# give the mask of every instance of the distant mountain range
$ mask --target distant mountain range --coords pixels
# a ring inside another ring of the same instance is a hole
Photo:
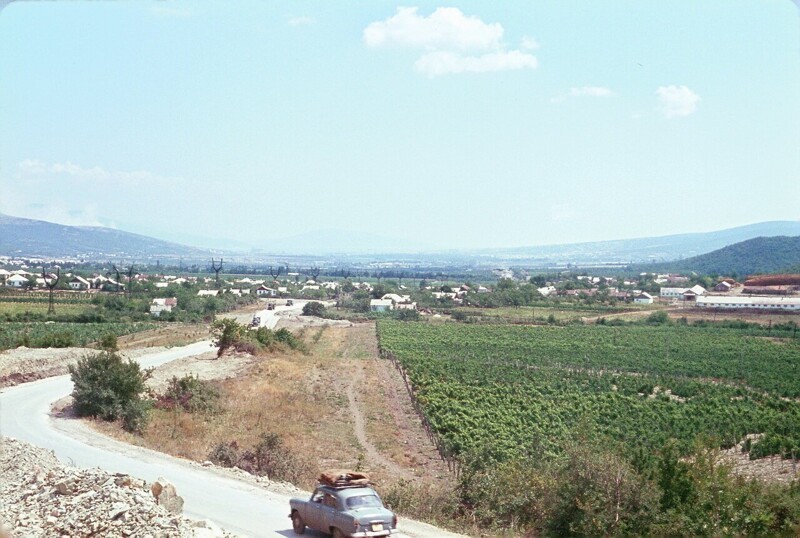
[[[166,259],[182,257],[206,257],[209,251],[156,239],[150,237],[104,227],[70,226],[43,221],[9,216],[0,214],[0,255],[11,256],[40,256],[58,258],[66,258],[103,259],[116,257],[123,258],[157,258],[162,256]]]
[[[772,236],[800,236],[800,221],[773,221],[737,227],[720,231],[620,240],[500,249],[488,249],[452,252],[436,252],[429,250],[424,254],[395,254],[424,249],[426,245],[413,245],[409,242],[393,241],[364,232],[358,234],[358,238],[368,238],[372,244],[381,245],[380,249],[360,253],[375,259],[403,259],[429,262],[448,261],[456,263],[504,266],[512,265],[542,267],[570,263],[582,265],[609,263],[625,264],[645,262],[649,264],[685,259],[754,238]],[[0,255],[98,260],[121,258],[145,260],[207,259],[213,252],[209,249],[198,248],[104,227],[70,226],[0,214]],[[351,233],[329,230],[271,242],[269,249],[244,253],[226,249],[225,255],[233,257],[246,256],[253,261],[279,254],[306,254],[323,256],[335,253],[348,254],[348,245],[358,244]],[[773,253],[760,256],[777,259],[777,249],[790,247],[766,248]]]
[[[492,256],[502,259],[516,259],[532,265],[541,265],[570,263],[579,264],[604,263],[633,263],[670,261],[704,254],[729,245],[757,237],[782,236],[800,236],[800,221],[770,221],[711,232],[681,234],[664,236],[558,245],[535,246],[507,249],[490,249],[478,251],[482,256]]]
[[[659,271],[681,272],[686,271],[695,271],[702,274],[716,274],[741,278],[748,275],[783,272],[800,272],[800,236],[791,237],[783,236],[775,237],[760,237],[736,243],[708,253],[687,259],[666,264],[656,264]]]

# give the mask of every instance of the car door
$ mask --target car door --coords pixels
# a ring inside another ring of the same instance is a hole
[[[311,498],[310,502],[305,505],[307,509],[304,518],[306,526],[312,529],[319,530],[327,530],[327,527],[323,526],[321,510],[323,508],[322,501],[324,497],[324,492],[316,489]]]

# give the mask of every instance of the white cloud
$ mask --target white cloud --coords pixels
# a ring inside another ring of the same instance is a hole
[[[457,8],[440,7],[428,16],[419,15],[417,7],[399,7],[394,15],[384,20],[371,23],[363,30],[363,38],[366,45],[372,47],[396,46],[424,50],[422,56],[417,59],[414,65],[416,71],[430,77],[461,73],[479,73],[536,68],[538,63],[536,57],[522,50],[508,50],[503,42],[504,29],[500,23],[487,23],[475,16],[467,16]],[[531,51],[539,46],[531,37],[523,37],[520,48]]]
[[[531,37],[525,36],[521,39],[520,48],[524,50],[536,50],[540,48],[538,41]]]
[[[661,86],[656,91],[660,103],[658,110],[662,112],[666,118],[680,117],[687,116],[695,112],[699,101],[701,100],[700,96],[684,85],[680,86],[671,85],[669,86]]]
[[[77,183],[89,183],[137,185],[173,185],[177,183],[183,183],[183,179],[162,176],[145,171],[119,171],[107,170],[99,166],[83,167],[69,161],[51,164],[35,159],[25,159],[18,164],[18,179],[22,180],[43,181],[49,181],[56,178],[69,179]]]
[[[6,181],[0,180],[0,211],[18,216],[45,220],[72,225],[109,225],[116,215],[157,215],[161,218],[171,218],[175,204],[180,204],[189,182],[179,177],[169,177],[146,171],[123,171],[104,168],[100,166],[84,166],[69,161],[50,163],[36,159],[26,159],[18,163],[13,173],[13,180]]]
[[[529,54],[514,50],[487,53],[479,56],[465,56],[454,52],[438,51],[425,54],[415,62],[414,66],[417,71],[431,77],[447,74],[466,73],[483,73],[487,72],[533,68],[537,67],[537,61],[535,57]]]
[[[371,23],[364,29],[363,36],[365,43],[372,47],[395,45],[429,49],[486,50],[500,47],[504,30],[499,23],[486,24],[476,16],[467,16],[457,8],[437,8],[429,17],[419,16],[417,7],[398,7],[395,15],[384,20]]]
[[[570,95],[577,97],[583,96],[600,97],[605,97],[613,95],[613,91],[606,87],[594,86],[585,86],[581,87],[574,87],[570,89]]]
[[[287,20],[287,24],[291,26],[305,26],[313,24],[316,20],[311,17],[305,16],[294,16],[296,17],[291,17]]]

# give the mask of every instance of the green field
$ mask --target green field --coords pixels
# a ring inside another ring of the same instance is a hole
[[[27,313],[48,315],[49,306],[47,302],[34,302],[0,301],[0,316],[7,314],[12,316]],[[84,303],[58,303],[54,305],[54,311],[56,315],[75,315],[90,309],[91,305]]]
[[[118,336],[155,328],[156,324],[148,322],[126,323],[75,323],[53,322],[2,322],[0,326],[0,349],[7,349],[23,345],[27,347],[61,347],[84,346],[98,340],[106,334],[112,333]]]
[[[566,327],[378,322],[381,349],[394,355],[407,373],[421,408],[449,453],[458,458],[477,451],[499,460],[532,453],[557,453],[562,444],[579,431],[605,436],[638,450],[654,451],[672,437],[686,451],[699,436],[715,436],[721,446],[731,446],[750,433],[767,434],[751,448],[751,455],[800,453],[800,340],[772,339],[735,329],[681,326],[570,326]]]

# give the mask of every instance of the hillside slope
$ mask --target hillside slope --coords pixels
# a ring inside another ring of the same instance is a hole
[[[69,226],[37,220],[14,217],[0,214],[0,255],[19,256],[84,257],[88,258],[107,257],[155,257],[204,256],[207,251],[128,232],[102,227]]]
[[[747,275],[797,271],[800,267],[800,236],[779,236],[775,237],[760,237],[736,243],[706,254],[667,264],[658,264],[655,268],[665,271],[694,271],[705,274],[735,275],[739,277]]]
[[[518,259],[527,258],[545,263],[628,262],[638,263],[655,261],[664,262],[704,254],[735,243],[758,237],[787,236],[800,236],[800,221],[769,221],[710,232],[680,234],[664,236],[555,245],[549,245],[504,249],[488,249],[478,253],[498,257],[513,256]]]

